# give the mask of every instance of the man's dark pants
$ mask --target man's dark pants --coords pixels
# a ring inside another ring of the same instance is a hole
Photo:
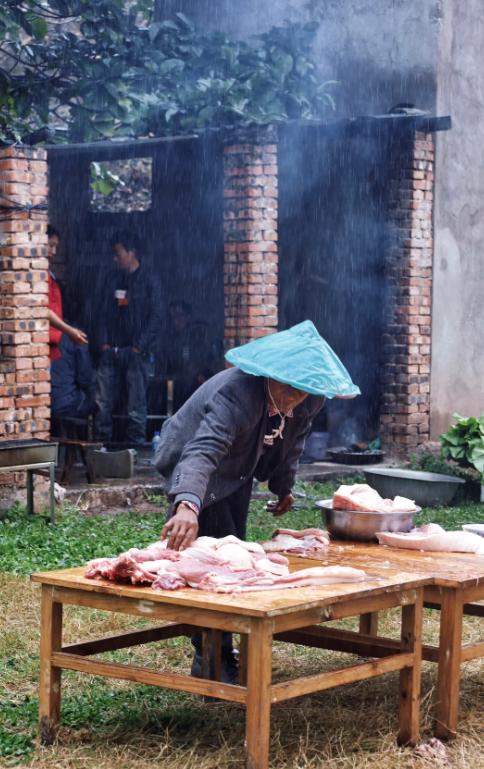
[[[244,541],[246,534],[246,524],[252,489],[252,477],[230,496],[223,499],[203,509],[199,515],[199,529],[198,536],[209,536],[218,538],[233,535]],[[232,633],[222,633],[222,680],[228,683],[235,683],[234,672]],[[192,675],[201,675],[201,663],[202,637],[201,633],[193,633],[192,642],[196,650],[196,654],[192,668]]]
[[[129,348],[114,349],[110,348],[103,353],[97,372],[97,380],[96,399],[98,410],[95,422],[96,439],[108,443],[112,438],[112,414],[123,393],[127,393],[127,413],[128,421],[126,438],[128,443],[134,445],[139,445],[144,443],[146,439],[146,421],[147,415],[146,392],[146,367],[142,355]]]

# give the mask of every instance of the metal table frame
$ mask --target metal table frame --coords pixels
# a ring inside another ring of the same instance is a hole
[[[54,491],[56,462],[54,460],[45,462],[1,467],[0,472],[26,472],[27,480],[27,511],[29,515],[34,515],[34,495],[33,474],[39,474],[44,476],[48,475],[50,484],[49,495],[49,508],[50,512],[49,517],[51,523],[55,523],[55,498]]]

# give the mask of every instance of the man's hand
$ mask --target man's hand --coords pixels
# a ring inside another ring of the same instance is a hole
[[[70,326],[68,332],[67,330],[68,335],[72,340],[75,344],[82,345],[88,343],[88,338],[84,331]]]
[[[112,348],[111,347],[109,344],[102,344],[100,348],[101,352],[104,352]]]
[[[140,354],[140,349],[134,346],[131,348],[134,353],[139,354]]]
[[[179,551],[183,550],[190,546],[197,537],[198,533],[198,518],[195,512],[182,502],[178,506],[175,514],[165,525],[159,537],[163,540],[168,538],[168,548]]]
[[[276,517],[280,516],[284,514],[290,510],[294,502],[294,497],[291,492],[279,498],[278,502],[268,502],[266,508],[270,512]]]

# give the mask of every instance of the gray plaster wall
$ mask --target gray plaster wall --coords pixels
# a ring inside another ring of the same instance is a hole
[[[484,17],[482,0],[446,0],[440,43],[437,113],[452,115],[453,127],[451,131],[437,136],[435,223],[436,235],[434,261],[432,368],[431,375],[431,433],[434,438],[447,429],[455,411],[466,416],[484,413],[484,118]]]
[[[265,31],[288,20],[294,22],[317,21],[320,25],[313,53],[323,79],[336,79],[341,83],[335,93],[339,114],[353,115],[385,113],[396,103],[408,100],[420,107],[434,111],[436,94],[435,69],[437,57],[439,31],[442,19],[442,0],[291,0],[201,0],[158,0],[158,12],[160,19],[180,10],[191,17],[200,29],[207,31],[220,30],[235,38],[246,38]]]

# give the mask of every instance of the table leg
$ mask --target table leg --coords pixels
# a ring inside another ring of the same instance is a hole
[[[248,634],[244,633],[240,633],[239,652],[239,682],[241,686],[246,686],[247,682],[247,670],[248,648]]]
[[[417,593],[417,603],[403,606],[402,610],[401,648],[403,652],[412,652],[414,656],[413,667],[401,669],[400,674],[399,732],[398,741],[399,745],[415,745],[419,739],[420,711],[421,663],[422,659],[421,640],[423,601],[422,588]]]
[[[360,615],[359,622],[359,632],[362,634],[376,636],[378,633],[378,628],[379,612],[371,612]]]
[[[49,467],[50,489],[50,519],[51,523],[55,523],[55,466],[52,462]]]
[[[39,714],[39,725],[41,742],[46,745],[52,744],[55,740],[56,728],[59,720],[61,691],[61,669],[51,666],[51,653],[61,649],[62,629],[62,604],[52,601],[52,586],[42,585],[41,615],[40,669]]]
[[[31,469],[26,471],[27,476],[26,481],[27,479],[27,514],[34,514],[34,496],[33,477],[33,473]]]
[[[435,735],[440,738],[447,739],[455,737],[457,731],[458,717],[461,655],[462,635],[463,603],[461,595],[454,589],[442,588],[438,671],[438,679],[436,696]]]
[[[202,678],[210,679],[211,675],[211,660],[212,656],[211,641],[211,634],[209,629],[203,629],[202,634],[202,657],[201,672]]]
[[[248,642],[246,730],[247,769],[267,769],[269,753],[272,668],[272,623],[266,620],[254,620],[251,626]]]

